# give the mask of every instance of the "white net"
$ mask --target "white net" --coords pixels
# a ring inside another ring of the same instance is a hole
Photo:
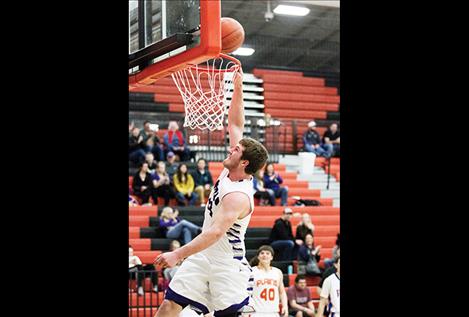
[[[221,56],[199,65],[194,65],[174,73],[172,75],[173,80],[178,88],[183,100],[185,107],[185,116],[184,127],[189,127],[192,129],[198,128],[202,130],[206,129],[213,131],[222,127],[227,105],[226,96],[228,91],[231,89],[234,77],[240,66],[234,58],[224,58]]]

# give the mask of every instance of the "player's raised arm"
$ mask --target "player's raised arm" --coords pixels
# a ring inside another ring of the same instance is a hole
[[[156,259],[155,263],[164,267],[172,267],[182,259],[206,249],[218,241],[233,225],[238,218],[250,212],[250,203],[248,198],[244,193],[238,192],[232,192],[225,196],[222,201],[221,211],[214,214],[213,218],[213,222],[210,227],[195,238],[191,242],[172,252],[163,253]]]
[[[234,89],[232,98],[228,114],[228,128],[230,143],[230,147],[233,147],[242,139],[243,135],[245,119],[244,111],[243,92],[243,75],[242,68],[240,68],[239,72],[236,73],[233,81]]]

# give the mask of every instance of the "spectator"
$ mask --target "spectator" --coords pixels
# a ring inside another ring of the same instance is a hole
[[[163,197],[165,206],[168,206],[171,198],[175,198],[175,194],[173,188],[172,188],[169,174],[165,171],[165,163],[160,161],[157,165],[157,168],[152,178],[154,195],[152,197]]]
[[[333,249],[332,252],[333,256],[332,259],[326,258],[324,261],[326,269],[327,268],[333,266],[333,264],[338,257],[340,257],[340,234],[337,234],[336,244]]]
[[[138,128],[134,127],[131,131],[131,135],[129,137],[129,160],[133,163],[137,165],[141,164],[145,159],[145,143],[143,142],[143,138],[140,134],[140,130]]]
[[[163,272],[164,277],[167,283],[169,283],[176,273],[178,269],[183,261],[182,259],[181,261],[174,266],[170,268],[166,268]],[[180,248],[181,246],[179,241],[177,240],[172,240],[170,244],[169,251],[173,251]]]
[[[318,156],[322,156],[327,158],[331,157],[332,153],[332,146],[323,144],[321,144],[321,139],[319,133],[315,129],[316,125],[315,121],[310,121],[308,124],[308,130],[304,132],[303,138],[304,150],[307,152],[311,152]]]
[[[170,151],[167,154],[166,170],[170,178],[171,184],[173,184],[173,177],[176,173],[178,169],[179,165],[176,161],[176,158],[174,153]]]
[[[272,202],[275,203],[275,197],[272,191],[268,191],[264,186],[264,182],[263,180],[264,174],[264,170],[261,169],[254,175],[253,180],[253,186],[255,190],[254,198],[260,199],[259,204],[262,206],[272,205]]]
[[[156,169],[157,169],[157,163],[154,159],[154,155],[150,152],[145,154],[145,161],[148,165],[149,172],[152,174],[154,174]]]
[[[278,173],[274,172],[274,164],[270,163],[266,165],[263,179],[265,188],[269,191],[270,197],[271,206],[275,206],[275,198],[281,197],[281,206],[287,206],[288,192],[288,187],[283,187],[279,185],[283,183],[283,180]]]
[[[306,274],[311,275],[320,275],[321,273],[318,264],[321,258],[320,253],[321,246],[314,247],[314,239],[312,234],[307,234],[305,238],[305,243],[299,247],[298,258],[299,262],[302,262],[303,267],[305,268]]]
[[[270,244],[276,253],[280,255],[278,260],[289,261],[295,259],[298,248],[295,246],[303,244],[301,240],[295,240],[292,233],[292,227],[290,222],[293,212],[291,208],[285,208],[282,217],[276,220],[273,228],[270,234],[269,240]]]
[[[178,210],[173,211],[172,207],[165,207],[162,211],[159,223],[163,233],[168,239],[181,239],[184,245],[188,243],[197,235],[203,230],[198,226],[186,220],[183,220],[177,216],[179,214]]]
[[[179,131],[179,127],[176,121],[170,121],[168,127],[168,132],[165,133],[163,138],[167,151],[171,151],[178,155],[181,161],[188,161],[190,157],[190,151],[185,142],[184,137],[181,131]]]
[[[195,191],[198,195],[200,199],[201,206],[205,206],[205,198],[208,197],[213,186],[213,180],[210,171],[206,167],[206,163],[205,159],[201,158],[197,162],[197,168],[193,175],[195,186]]]
[[[161,140],[156,133],[158,129],[157,125],[153,125],[148,121],[144,121],[143,129],[140,133],[144,141],[147,146],[147,151],[149,151],[156,157],[158,161],[164,161],[164,153],[163,148],[161,144]]]
[[[311,221],[311,216],[307,213],[303,213],[302,218],[302,222],[297,226],[296,237],[294,238],[302,240],[304,243],[306,235],[309,234],[313,235],[314,233],[315,228]]]
[[[152,281],[153,287],[153,292],[158,292],[157,272],[155,271],[155,267],[151,264],[143,265],[139,257],[133,254],[134,250],[129,244],[129,280],[137,280],[138,290],[138,295],[143,296],[144,292],[142,285],[143,280],[148,276],[150,276]]]
[[[194,192],[194,181],[192,177],[188,172],[186,164],[181,164],[178,168],[177,173],[173,176],[173,180],[176,191],[176,199],[179,205],[183,206],[188,202],[190,206],[194,206],[196,201],[197,201],[198,197],[197,193]]]
[[[289,305],[289,315],[291,316],[298,317],[315,316],[315,308],[311,297],[311,293],[307,285],[305,276],[301,275],[297,275],[295,279],[295,285],[288,288],[287,293]]]
[[[153,191],[152,176],[149,172],[147,163],[142,163],[140,167],[138,172],[134,175],[132,184],[133,194],[141,200],[141,204],[149,204],[149,198],[153,195]],[[155,203],[157,202],[154,197],[153,199]]]
[[[330,306],[330,316],[340,316],[340,256],[333,265],[336,267],[336,272],[330,275],[324,280],[320,294],[320,301],[318,309],[318,316],[322,316],[327,305]],[[328,305],[328,301],[330,304]]]
[[[340,130],[339,132],[338,127],[337,123],[332,123],[329,128],[324,134],[323,139],[323,143],[327,146],[329,147],[328,151],[331,151],[333,156],[340,156]],[[332,147],[332,149],[329,148]]]

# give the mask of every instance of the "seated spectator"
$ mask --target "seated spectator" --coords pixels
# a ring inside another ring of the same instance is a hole
[[[280,261],[288,261],[296,259],[297,254],[298,246],[302,244],[302,240],[295,240],[293,236],[291,223],[290,222],[293,212],[291,208],[285,208],[282,217],[276,220],[270,234],[269,241],[276,254],[280,255],[278,259]]]
[[[175,198],[175,193],[173,187],[172,189],[170,178],[168,174],[165,169],[165,163],[160,161],[157,165],[157,168],[152,178],[154,195],[153,196],[155,200],[158,197],[163,197],[165,206],[168,206],[171,198]]]
[[[170,121],[168,127],[168,132],[165,133],[163,137],[167,152],[171,151],[180,157],[180,161],[188,161],[190,158],[190,151],[188,147],[185,142],[183,134],[179,129],[179,127],[176,121]]]
[[[145,161],[148,165],[149,172],[153,175],[157,167],[157,161],[154,160],[154,156],[153,154],[149,152],[150,153],[146,153],[145,157]]]
[[[169,283],[176,273],[181,264],[182,264],[183,260],[182,260],[179,262],[174,266],[173,267],[164,269],[163,274],[165,279],[167,283]],[[180,242],[177,240],[173,240],[170,244],[169,251],[173,251],[180,248],[181,246]]]
[[[269,205],[273,206],[272,203],[275,204],[275,197],[273,193],[274,192],[270,192],[265,189],[264,184],[263,178],[264,176],[264,170],[261,169],[254,175],[253,180],[253,186],[255,191],[254,198],[256,198],[260,200],[259,202],[260,206],[265,206]]]
[[[275,198],[281,197],[281,206],[287,206],[288,192],[288,187],[279,186],[283,183],[283,180],[278,173],[274,172],[274,166],[272,163],[268,163],[265,168],[263,180],[264,180],[264,185],[267,191],[269,191],[271,203],[272,206],[275,206]]]
[[[330,258],[326,258],[324,261],[325,265],[326,268],[330,267],[335,263],[336,259],[340,257],[340,234],[337,234],[336,244],[332,250],[333,256],[330,260]]]
[[[321,246],[314,247],[314,239],[311,234],[307,234],[305,238],[305,243],[300,246],[298,254],[298,261],[302,263],[306,272],[306,274],[311,275],[320,275],[321,273],[320,269],[318,264],[321,258],[320,253]]]
[[[301,275],[297,275],[295,279],[295,284],[287,289],[287,293],[289,310],[289,315],[296,317],[304,317],[309,316],[314,317],[316,312],[311,295],[309,288],[307,287],[306,280],[305,276]]]
[[[307,213],[303,213],[302,218],[302,222],[297,226],[296,237],[294,238],[302,240],[304,243],[306,235],[309,234],[313,235],[314,234],[314,230],[315,228],[311,221],[311,216]]]
[[[193,175],[195,186],[195,191],[198,195],[200,199],[201,206],[205,206],[205,200],[210,194],[211,190],[213,186],[213,180],[210,171],[206,167],[206,163],[205,159],[201,158],[197,161],[197,168]]]
[[[153,189],[152,176],[149,172],[147,163],[142,163],[140,167],[138,172],[134,175],[132,184],[133,194],[138,197],[141,201],[141,205],[149,204],[149,199],[151,196],[155,196]],[[153,197],[154,202],[157,203],[156,197]]]
[[[143,296],[144,294],[144,290],[142,286],[142,283],[146,277],[150,276],[152,282],[153,288],[153,292],[158,292],[158,286],[157,273],[155,269],[154,265],[150,264],[143,265],[139,257],[133,254],[134,250],[129,244],[129,280],[137,280],[138,290],[138,295]]]
[[[321,144],[321,138],[319,134],[315,129],[316,125],[315,121],[310,121],[308,124],[308,130],[304,132],[303,138],[304,150],[307,152],[311,152],[318,156],[326,157],[327,158],[331,157],[332,153],[332,146],[323,144]]]
[[[181,164],[178,168],[177,173],[173,177],[174,186],[176,191],[176,200],[178,201],[178,205],[183,206],[188,202],[190,206],[194,206],[196,201],[197,201],[198,197],[197,193],[194,192],[194,181],[192,177],[188,172],[186,164]]]
[[[147,147],[147,151],[151,152],[158,161],[163,161],[164,159],[164,152],[163,147],[161,143],[161,141],[157,134],[158,129],[157,128],[152,130],[150,121],[144,121],[144,125],[143,129],[140,133]]]
[[[140,134],[140,130],[136,127],[134,127],[131,132],[130,136],[129,137],[129,160],[133,163],[137,165],[141,164],[145,159],[145,153],[146,155],[145,147],[145,143],[143,142],[143,138]]]
[[[197,235],[203,230],[198,226],[186,220],[182,220],[182,219],[178,217],[179,211],[177,210],[173,211],[172,207],[165,207],[162,211],[160,218],[159,224],[162,231],[166,238],[171,239],[182,239],[183,246],[188,243]]]
[[[176,173],[178,169],[179,165],[180,164],[176,162],[176,157],[174,153],[172,152],[168,152],[167,155],[166,170],[170,178],[171,184],[173,184],[173,177]]]
[[[340,156],[340,130],[339,132],[338,127],[337,123],[332,123],[329,128],[324,134],[323,138],[323,142],[326,146],[330,147],[327,150],[332,152],[332,156]],[[331,146],[332,148],[331,150],[330,148]]]

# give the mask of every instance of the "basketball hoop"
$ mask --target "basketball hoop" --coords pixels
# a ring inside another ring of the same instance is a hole
[[[172,74],[172,78],[178,89],[182,97],[185,107],[185,116],[184,127],[189,127],[192,129],[198,128],[202,130],[206,129],[213,131],[222,127],[224,117],[226,110],[226,96],[241,65],[239,61],[233,57],[221,53],[218,57],[209,60],[199,65],[191,65]]]

